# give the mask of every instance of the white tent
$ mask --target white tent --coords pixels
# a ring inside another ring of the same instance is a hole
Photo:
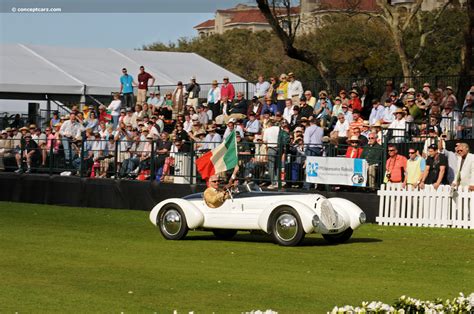
[[[155,85],[175,85],[178,81],[189,82],[190,76],[196,76],[198,82],[209,83],[215,80],[222,81],[223,76],[228,76],[232,82],[246,82],[246,80],[194,53],[162,52],[112,49],[113,48],[71,48],[16,44],[11,45],[0,45],[0,93],[29,93],[82,95],[86,85],[86,93],[92,95],[109,95],[114,91],[118,91],[120,86],[119,79],[123,67],[127,68],[129,73],[134,76],[135,81],[141,65],[145,66],[146,71],[153,75],[156,79]]]

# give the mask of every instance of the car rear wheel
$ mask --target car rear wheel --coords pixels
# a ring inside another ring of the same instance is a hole
[[[349,228],[347,229],[341,233],[337,234],[322,234],[323,238],[330,243],[337,244],[343,243],[349,240],[351,237],[353,233],[353,229]]]
[[[232,238],[236,235],[237,231],[238,230],[226,229],[215,229],[214,228],[213,233],[218,239],[227,240]]]
[[[299,244],[303,239],[305,235],[301,222],[300,218],[297,212],[293,208],[289,207],[281,207],[276,209],[272,216],[271,223],[271,229],[272,236],[276,243],[283,246],[294,246]]]
[[[189,229],[188,230],[186,219],[184,214],[181,208],[175,204],[171,204],[165,206],[160,212],[159,216],[158,225],[161,233],[166,239],[171,240],[179,240],[185,237]]]

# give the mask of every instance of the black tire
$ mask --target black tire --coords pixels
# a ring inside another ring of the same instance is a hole
[[[351,237],[353,233],[353,229],[349,228],[347,229],[341,233],[337,234],[322,234],[323,238],[330,243],[334,244],[338,244],[343,243],[349,240]]]
[[[269,229],[275,242],[280,245],[285,246],[296,246],[303,240],[305,235],[300,218],[297,212],[293,208],[285,206],[276,209],[272,214],[270,220],[270,227]]]
[[[212,231],[216,238],[224,240],[228,240],[232,238],[237,234],[237,230],[229,229],[214,229]]]
[[[186,218],[183,211],[178,205],[174,204],[168,204],[161,209],[158,217],[157,224],[163,237],[169,240],[179,240],[184,238],[188,232],[188,228]]]

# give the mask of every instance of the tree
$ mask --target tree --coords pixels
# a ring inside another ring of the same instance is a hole
[[[281,43],[274,33],[266,31],[262,31],[254,33],[248,30],[236,29],[227,31],[224,35],[216,34],[210,36],[193,38],[191,39],[181,38],[175,43],[164,44],[162,43],[155,43],[143,46],[142,49],[147,50],[186,52],[194,52],[245,78],[250,81],[256,80],[259,74],[263,74],[266,77],[273,76],[277,76],[281,73],[286,73],[289,69],[298,74],[299,79],[304,80],[313,80],[318,75],[317,70],[305,63],[288,57],[285,54]]]
[[[441,17],[448,6],[454,2],[454,0],[446,0],[441,7],[431,19],[424,18],[421,8],[423,0],[414,0],[414,4],[392,5],[388,0],[376,0],[377,5],[381,8],[378,12],[370,12],[358,10],[362,0],[345,0],[346,6],[346,10],[336,10],[329,7],[323,11],[327,14],[341,14],[347,16],[352,16],[360,14],[367,15],[371,18],[375,18],[381,21],[386,27],[392,40],[393,45],[398,55],[403,75],[409,77],[414,76],[414,71],[427,45],[429,37],[436,31]],[[290,57],[306,62],[311,65],[316,66],[321,70],[322,60],[321,56],[312,50],[299,49],[295,47],[295,35],[300,24],[299,18],[294,23],[291,14],[287,14],[285,23],[279,17],[278,13],[275,9],[271,10],[270,7],[274,8],[282,5],[288,12],[291,5],[290,0],[269,0],[256,0],[259,8],[283,44],[286,54]],[[407,50],[407,34],[410,28],[416,29],[416,39],[416,48],[412,56]],[[291,26],[285,29],[281,26],[286,23]],[[327,74],[327,69],[324,69],[324,74]]]
[[[464,46],[462,52],[462,69],[461,74],[463,75],[474,74],[473,52],[474,30],[474,0],[468,0],[466,7],[468,14],[468,18],[469,20],[463,32],[464,42]]]
[[[282,43],[283,44],[283,48],[287,56],[304,62],[317,69],[324,80],[327,80],[328,74],[328,70],[321,60],[320,56],[314,51],[298,48],[295,45],[295,41],[299,26],[301,21],[299,16],[295,19],[293,16],[293,8],[290,0],[271,0],[271,5],[268,0],[256,0],[259,9],[265,17],[275,33]]]
[[[413,4],[400,6],[398,5],[391,5],[387,0],[376,0],[376,2],[381,9],[381,13],[367,13],[372,17],[376,17],[384,21],[390,33],[395,48],[398,54],[404,76],[409,77],[413,76],[414,70],[424,51],[428,42],[428,37],[437,30],[437,26],[441,16],[449,5],[452,4],[453,0],[445,0],[445,2],[434,16],[429,23],[423,23],[423,19],[421,7],[424,0],[416,0]],[[418,32],[418,41],[415,53],[413,55],[409,55],[406,48],[407,44],[405,35],[415,21]]]

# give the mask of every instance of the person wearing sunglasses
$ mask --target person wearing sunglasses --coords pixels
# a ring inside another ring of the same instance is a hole
[[[120,89],[119,94],[123,94],[124,105],[126,108],[130,108],[134,106],[134,97],[133,88],[134,86],[138,86],[138,84],[134,81],[133,76],[129,75],[127,69],[123,67],[122,71],[122,75],[120,78]]]
[[[237,173],[239,169],[238,164],[234,169],[234,170],[228,184],[225,187],[221,188],[219,184],[222,182],[218,174],[215,174],[210,177],[208,181],[208,187],[203,194],[206,205],[211,208],[217,208],[221,206],[225,201],[231,197],[230,194],[229,187],[233,185],[233,183],[236,178]]]
[[[376,181],[379,165],[382,161],[382,154],[383,150],[382,146],[378,142],[378,137],[377,132],[370,132],[368,136],[368,144],[364,147],[360,158],[367,160],[368,166],[368,187],[374,189],[376,188]]]
[[[418,187],[421,182],[426,165],[425,159],[420,156],[417,149],[413,148],[409,148],[408,155],[409,153],[409,157],[407,161],[407,169],[405,178],[402,187],[405,188],[408,186],[410,186],[414,189]]]
[[[403,175],[404,177],[407,165],[407,160],[405,156],[399,155],[396,146],[391,143],[388,147],[388,155],[389,157],[386,162],[386,169],[384,183],[402,183],[404,180]]]
[[[419,186],[423,189],[425,185],[432,185],[436,189],[442,184],[447,184],[447,175],[448,161],[446,156],[439,153],[438,146],[435,144],[433,144],[428,147],[428,157],[426,161],[426,166]]]
[[[474,154],[469,153],[469,145],[466,143],[459,143],[456,147],[456,152],[458,156],[458,160],[456,170],[456,175],[453,184],[454,187],[463,186],[467,186],[471,192],[474,192]]]
[[[32,136],[30,133],[26,133],[22,140],[21,151],[17,153],[15,157],[18,169],[14,173],[23,173],[22,163],[26,163],[27,167],[26,173],[30,173],[32,165],[37,163],[39,156],[39,150],[38,146],[36,142],[32,140]]]

